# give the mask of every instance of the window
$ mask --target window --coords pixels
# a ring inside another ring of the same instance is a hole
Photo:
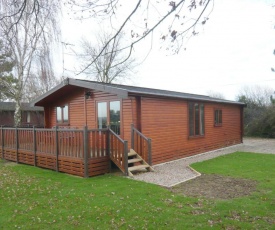
[[[28,110],[27,115],[27,123],[30,123],[31,121],[31,114]]]
[[[222,110],[220,109],[215,109],[214,112],[214,126],[221,126],[222,124]]]
[[[200,136],[204,135],[204,104],[198,103],[189,103],[189,136]]]
[[[69,118],[68,105],[66,105],[64,106],[56,107],[56,119],[58,124],[62,124],[67,123],[69,122]]]

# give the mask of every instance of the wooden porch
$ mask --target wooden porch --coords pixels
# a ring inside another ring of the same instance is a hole
[[[149,165],[151,162],[151,140],[143,135],[132,126],[131,129],[131,152],[128,146],[128,141],[122,139],[113,131],[109,128],[105,129],[89,129],[85,127],[81,129],[70,127],[54,127],[53,129],[29,128],[12,128],[0,127],[0,157],[7,160],[53,170],[83,177],[92,177],[110,172],[111,168],[111,162],[112,160],[125,175],[132,175],[132,171],[142,169],[153,170]],[[142,160],[133,160],[133,151],[137,153]],[[127,166],[131,163],[131,167]]]

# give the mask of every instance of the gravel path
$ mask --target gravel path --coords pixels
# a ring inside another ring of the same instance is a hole
[[[134,179],[156,184],[167,187],[171,187],[175,185],[194,178],[201,174],[189,167],[190,164],[203,161],[214,158],[218,156],[227,154],[232,153],[238,151],[248,152],[265,153],[270,153],[275,154],[275,139],[246,138],[244,138],[244,143],[208,152],[185,158],[180,159],[175,161],[168,162],[163,164],[156,165],[152,168],[156,171],[147,173],[142,173],[134,175]]]

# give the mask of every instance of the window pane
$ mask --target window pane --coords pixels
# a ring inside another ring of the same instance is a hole
[[[68,123],[69,119],[68,112],[68,105],[67,105],[63,107],[63,121],[64,123]]]
[[[199,124],[200,126],[199,113],[199,105],[197,103],[194,105],[195,109],[195,135],[199,135],[200,133]]]
[[[200,135],[204,135],[204,105],[202,104],[200,104]]]
[[[222,124],[222,110],[219,110],[219,123]]]
[[[214,120],[215,124],[218,124],[218,110],[215,110],[214,115]]]
[[[110,127],[113,131],[119,135],[120,133],[120,101],[113,101],[111,102],[110,103]]]
[[[56,115],[57,123],[62,123],[62,112],[61,107],[57,107],[56,110]]]
[[[215,110],[215,118],[214,119],[215,125],[221,125],[222,123],[222,110]]]
[[[29,112],[27,112],[27,123],[30,123],[31,121],[31,113]]]
[[[193,108],[194,104],[192,103],[190,103],[189,106],[189,135],[192,136],[194,135],[194,106]]]
[[[101,102],[99,103],[98,104],[98,109],[97,107],[98,117],[98,127],[99,129],[104,128],[108,127],[107,126],[107,102]]]

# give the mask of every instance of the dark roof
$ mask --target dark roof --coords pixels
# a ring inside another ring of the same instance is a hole
[[[15,102],[0,102],[0,111],[15,111]],[[44,109],[43,107],[35,106],[33,107],[29,104],[31,103],[21,103],[21,107],[22,111],[43,111]]]
[[[70,86],[75,86],[80,87],[112,93],[116,94],[122,98],[127,98],[129,94],[136,95],[144,95],[161,97],[170,98],[177,98],[181,99],[203,101],[214,102],[234,104],[245,105],[244,103],[233,101],[216,98],[211,97],[202,95],[192,94],[179,92],[164,90],[149,88],[133,86],[109,83],[105,83],[93,81],[77,79],[68,78],[54,88],[49,91],[32,102],[32,105],[42,105],[45,101],[49,102],[49,99],[54,100],[54,96],[61,95],[57,93],[62,88],[67,87],[65,88],[70,89]]]

